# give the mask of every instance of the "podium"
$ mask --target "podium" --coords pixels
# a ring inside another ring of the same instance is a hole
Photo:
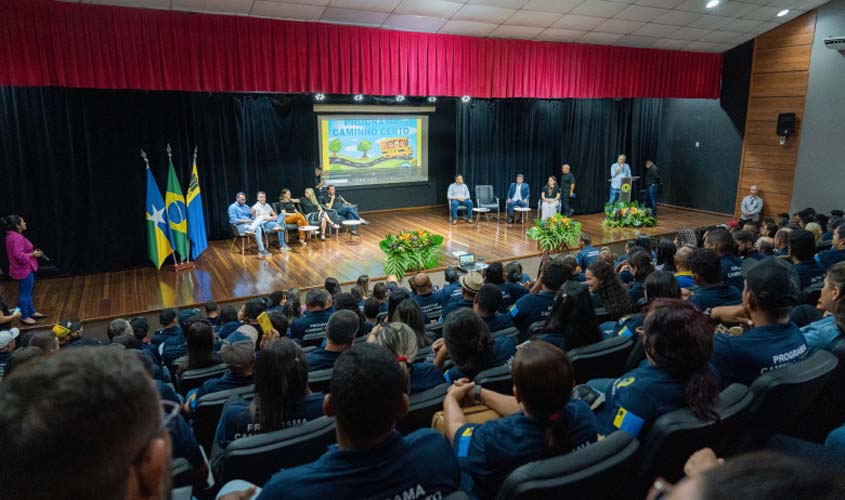
[[[637,180],[641,177],[637,176],[633,176],[631,177],[623,177],[621,180],[621,184],[620,201],[627,203],[630,203],[631,199],[631,194],[633,190],[632,185],[633,181]]]

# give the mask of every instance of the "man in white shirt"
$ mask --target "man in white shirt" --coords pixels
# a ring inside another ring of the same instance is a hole
[[[284,240],[284,236],[285,226],[284,221],[279,219],[278,215],[266,201],[266,193],[260,190],[257,194],[257,202],[251,207],[255,218],[256,223],[261,224],[264,231],[269,234],[276,233],[279,241],[279,245],[282,250],[290,250]]]
[[[741,218],[744,222],[748,220],[755,221],[759,221],[763,205],[763,201],[761,197],[757,196],[759,192],[757,184],[750,187],[750,194],[743,198],[741,205]]]
[[[611,183],[609,203],[615,203],[619,198],[621,192],[622,180],[623,177],[631,177],[631,172],[630,167],[626,162],[626,155],[619,155],[617,162],[610,166],[611,179]]]
[[[447,197],[450,203],[451,217],[451,224],[457,224],[457,214],[458,206],[462,205],[467,208],[467,222],[471,224],[473,223],[472,217],[473,203],[470,197],[470,193],[468,187],[464,184],[462,175],[458,174],[455,178],[455,182],[450,185],[447,192]]]
[[[514,216],[514,209],[517,207],[528,207],[530,202],[530,189],[528,185],[523,182],[524,178],[523,174],[518,174],[515,182],[511,184],[508,191],[507,204],[508,223],[512,223]]]

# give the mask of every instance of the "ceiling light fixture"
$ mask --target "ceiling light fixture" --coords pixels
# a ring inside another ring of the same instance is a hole
[[[710,9],[716,7],[721,2],[718,0],[711,0],[706,4],[706,8]]]
[[[428,102],[433,103],[437,101],[437,97],[435,96],[430,96],[427,98]]]
[[[470,96],[466,95],[465,95],[461,97],[461,101],[464,103],[466,103],[470,102],[471,98]]]
[[[359,102],[363,100],[364,98],[365,97],[361,94],[357,94],[353,97],[354,101]]]
[[[403,102],[405,99],[406,98],[402,95],[397,95],[395,99],[396,99],[397,102]]]
[[[777,17],[782,17],[788,14],[791,11],[788,9],[783,9],[777,13]]]
[[[316,101],[321,101],[325,100],[325,94],[321,93],[317,93],[314,97]]]

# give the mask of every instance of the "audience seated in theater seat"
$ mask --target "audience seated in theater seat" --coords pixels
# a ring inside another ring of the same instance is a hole
[[[220,356],[228,369],[221,377],[209,380],[196,390],[189,393],[185,404],[185,410],[190,413],[196,406],[198,399],[207,394],[250,385],[254,383],[255,356],[255,342],[249,334],[257,336],[254,328],[244,324],[239,330],[232,334],[224,341],[220,352]]]
[[[216,339],[213,327],[210,321],[206,319],[198,318],[187,328],[185,338],[186,356],[177,360],[174,364],[174,377],[177,382],[180,378],[184,371],[200,369],[220,364],[222,362],[219,353],[215,352],[215,343]]]
[[[420,272],[408,281],[413,284],[416,293],[411,297],[420,307],[424,315],[424,320],[427,324],[431,318],[437,319],[441,316],[443,307],[440,301],[440,297],[434,291],[433,286],[429,277],[425,272]]]
[[[644,298],[644,292],[645,288],[644,284],[645,280],[655,269],[652,263],[652,256],[647,252],[641,251],[632,255],[628,261],[628,268],[633,276],[633,280],[629,284],[627,292],[631,299],[632,303],[637,304],[640,300]]]
[[[499,286],[492,284],[484,284],[474,298],[473,310],[483,319],[491,333],[507,329],[513,327],[513,322],[509,314],[496,312],[501,310],[504,299]]]
[[[358,316],[354,312],[347,310],[340,310],[331,315],[326,327],[326,339],[324,347],[320,347],[306,354],[309,370],[314,371],[332,368],[335,362],[342,352],[350,348],[359,330],[360,324]]]
[[[823,318],[800,328],[809,348],[831,350],[837,342],[845,336],[845,262],[839,262],[829,268],[823,283],[818,306],[826,314]]]
[[[459,299],[450,301],[442,310],[441,322],[445,320],[449,314],[456,310],[463,308],[467,308],[471,309],[476,295],[485,282],[481,273],[477,271],[470,271],[459,279],[461,295]]]
[[[506,396],[484,389],[465,379],[457,380],[444,400],[444,417],[447,435],[452,444],[464,476],[461,489],[480,499],[494,499],[506,476],[519,466],[532,461],[565,453],[595,442],[598,436],[598,421],[588,405],[581,400],[570,400],[574,379],[573,369],[565,354],[555,346],[542,341],[534,341],[521,347],[514,358],[512,373],[514,388],[513,396]],[[468,423],[461,407],[483,404],[505,417],[480,424]]]
[[[448,383],[463,378],[473,379],[480,371],[506,364],[510,362],[515,352],[515,344],[511,338],[506,336],[492,337],[485,323],[475,312],[467,308],[461,308],[448,316],[444,325],[442,338],[437,340],[432,346],[436,354],[434,364],[442,370],[448,356],[454,362],[454,366],[445,371],[444,376]]]
[[[237,310],[232,306],[225,306],[221,308],[219,319],[219,325],[216,330],[217,337],[221,340],[226,340],[224,339],[243,324],[238,318]]]
[[[602,337],[588,288],[585,284],[574,281],[566,281],[556,294],[550,316],[544,321],[535,323],[530,330],[530,335],[536,335],[536,339],[548,342],[565,351],[602,341]]]
[[[433,333],[428,333],[425,328],[426,321],[422,309],[412,296],[409,300],[403,300],[396,308],[392,316],[391,321],[402,323],[410,327],[417,337],[417,342],[420,348],[430,346],[436,337]]]
[[[510,309],[509,313],[515,325],[520,330],[520,340],[524,340],[527,336],[529,327],[535,322],[545,320],[551,312],[557,291],[566,280],[574,279],[575,266],[571,262],[565,263],[560,259],[551,259],[544,263],[536,283],[529,294],[525,295],[518,299]]]
[[[342,354],[336,362],[331,382],[331,390],[324,400],[324,414],[336,418],[338,445],[331,446],[324,455],[312,463],[280,471],[265,484],[258,498],[262,500],[276,500],[330,498],[339,500],[369,498],[441,498],[458,489],[460,484],[460,469],[446,439],[432,429],[420,429],[404,437],[394,430],[395,421],[408,412],[407,374],[386,348],[369,343],[357,344]],[[226,498],[250,498],[246,496],[231,496]]]
[[[715,250],[719,255],[721,264],[722,280],[723,282],[736,288],[741,289],[743,285],[742,270],[742,261],[736,254],[736,244],[730,233],[726,229],[718,228],[709,231],[705,237],[704,247]]]
[[[696,305],[703,311],[719,306],[739,304],[742,300],[741,291],[733,286],[723,282],[721,261],[718,254],[714,250],[706,248],[700,248],[695,250],[690,259],[690,267],[695,281],[699,288],[695,291],[690,301]]]
[[[409,395],[424,391],[445,383],[442,372],[430,362],[423,360],[417,361],[419,346],[417,342],[418,337],[408,325],[398,322],[384,324],[374,329],[368,337],[368,342],[383,346],[396,356],[397,362],[408,372],[409,380]]]
[[[840,221],[837,226],[835,226],[832,232],[832,241],[831,248],[818,253],[815,258],[817,262],[827,269],[835,263],[845,261],[845,221],[841,220]]]
[[[585,273],[586,283],[591,294],[591,299],[595,308],[604,308],[610,319],[618,319],[633,312],[634,305],[629,294],[625,290],[619,278],[610,265],[600,260],[590,265]]]
[[[330,311],[332,304],[331,298],[327,290],[313,289],[308,291],[306,298],[306,312],[299,318],[292,321],[290,329],[290,334],[293,339],[300,341],[306,335],[325,331],[329,318],[333,312]]]
[[[814,258],[816,250],[816,242],[812,233],[806,230],[795,230],[790,233],[789,241],[788,254],[799,279],[800,290],[813,286],[821,284],[825,275],[825,270]]]

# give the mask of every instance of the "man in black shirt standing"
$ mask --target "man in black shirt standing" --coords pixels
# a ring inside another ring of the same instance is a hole
[[[574,211],[570,206],[570,198],[574,197],[575,181],[574,175],[570,173],[571,168],[569,164],[562,164],[562,171],[559,183],[560,187],[562,207],[562,213],[568,216],[572,214]]]
[[[645,181],[648,197],[648,204],[654,215],[656,215],[656,199],[658,190],[661,183],[661,179],[659,175],[658,168],[651,160],[647,160],[645,164],[646,171],[645,176]]]

